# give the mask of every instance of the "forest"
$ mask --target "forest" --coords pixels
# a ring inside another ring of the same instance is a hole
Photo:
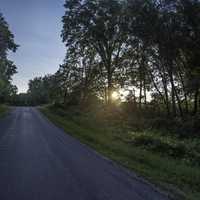
[[[169,121],[175,126],[180,126],[185,125],[181,131],[187,134],[198,134],[200,129],[199,124],[200,100],[200,53],[199,49],[200,45],[200,5],[198,0],[164,1],[150,0],[152,1],[82,1],[66,1],[65,8],[65,14],[62,19],[63,27],[61,37],[66,46],[66,56],[63,63],[55,74],[42,77],[37,77],[29,82],[28,96],[31,98],[29,103],[34,105],[51,103],[63,105],[63,106],[76,105],[82,108],[86,108],[90,106],[99,104],[111,107],[120,107],[131,115],[139,115],[145,118],[155,119],[152,125],[159,126],[170,126]]]
[[[16,86],[12,85],[12,77],[16,72],[17,68],[7,57],[8,51],[16,51],[18,47],[14,41],[14,35],[9,31],[9,27],[1,14],[0,18],[0,104],[19,106],[47,106],[42,108],[44,114],[52,120],[66,129],[78,134],[78,138],[104,154],[132,169],[158,182],[166,181],[170,184],[175,184],[185,192],[188,199],[198,199],[200,195],[200,181],[196,177],[200,177],[199,165],[200,167],[200,141],[199,137],[200,131],[200,0],[194,0],[90,0],[65,0],[65,13],[62,19],[63,27],[61,33],[62,40],[66,47],[66,55],[63,62],[56,73],[34,78],[29,81],[29,88],[26,94],[18,94]],[[143,168],[137,163],[143,163]]]

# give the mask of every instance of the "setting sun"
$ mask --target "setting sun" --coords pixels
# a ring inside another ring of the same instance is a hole
[[[80,199],[85,200],[95,199],[102,200],[168,200],[177,198],[195,200],[200,199],[200,44],[200,0],[60,0],[0,0],[0,200],[24,199],[31,200],[41,199],[50,200]]]
[[[112,93],[112,99],[114,100],[118,100],[119,98],[119,93],[115,91]]]

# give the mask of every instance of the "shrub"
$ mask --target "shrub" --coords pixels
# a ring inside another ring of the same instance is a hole
[[[200,155],[199,140],[197,140],[198,142],[193,141],[195,140],[180,140],[180,138],[177,138],[169,136],[163,136],[156,134],[148,133],[144,133],[138,134],[140,133],[134,133],[133,135],[132,133],[131,143],[137,146],[139,146],[147,150],[149,150],[153,152],[158,153],[165,156],[173,157],[176,159],[181,159],[186,162],[191,164],[200,165]]]

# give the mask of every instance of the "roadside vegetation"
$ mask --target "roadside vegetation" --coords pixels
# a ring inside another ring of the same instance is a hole
[[[61,36],[63,41],[66,46],[66,56],[63,63],[55,74],[35,78],[29,81],[29,89],[27,94],[18,95],[14,104],[18,103],[28,105],[33,105],[53,103],[66,106],[73,105],[87,107],[100,101],[107,106],[111,106],[125,102],[130,106],[123,109],[130,109],[129,115],[134,117],[136,113],[145,116],[138,118],[141,120],[132,120],[136,128],[146,129],[153,128],[165,131],[167,130],[176,134],[181,134],[189,137],[200,135],[200,53],[199,49],[200,43],[200,2],[196,0],[164,1],[151,0],[149,1],[126,1],[110,0],[112,1],[98,0],[93,1],[87,0],[83,1],[79,0],[74,1],[66,0],[64,6],[66,11],[62,19],[63,27]],[[146,120],[144,124],[142,120]]]
[[[8,51],[15,51],[18,47],[14,42],[14,37],[1,14],[0,16],[0,103],[9,103],[13,105],[41,105],[48,104],[52,106],[43,109],[44,113],[54,122],[65,129],[69,133],[108,157],[137,172],[150,180],[174,193],[178,193],[181,199],[200,200],[200,194],[200,69],[200,0],[177,0],[173,1],[165,0],[143,0],[65,0],[65,12],[62,19],[63,27],[61,36],[66,48],[66,55],[63,62],[56,73],[34,78],[29,81],[29,88],[26,94],[16,94],[16,87],[11,84],[12,77],[16,72],[16,67],[7,57]]]
[[[1,108],[0,109],[2,110],[6,107],[1,106],[1,104],[3,104],[11,102],[15,97],[17,93],[17,87],[12,84],[12,77],[16,72],[17,74],[17,68],[14,63],[10,60],[8,58],[8,53],[11,52],[15,52],[19,46],[15,44],[14,40],[14,36],[10,30],[8,24],[1,13],[0,14],[0,104]]]
[[[63,107],[48,106],[41,109],[42,111],[52,122],[61,127],[69,134],[77,138],[82,142],[93,148],[98,152],[128,168],[135,171],[139,175],[143,176],[156,185],[162,188],[172,194],[178,199],[185,199],[198,200],[200,196],[200,138],[181,138],[169,133],[152,130],[140,131],[128,125],[126,117],[122,111],[117,108],[113,110],[99,109],[85,110],[75,107],[70,107],[67,109],[63,109]]]
[[[0,105],[0,118],[4,116],[7,112],[8,111],[8,107],[4,105]]]
[[[19,104],[32,105],[49,104],[54,106],[42,110],[51,120],[82,141],[108,157],[137,172],[157,184],[168,189],[172,193],[178,193],[181,199],[200,199],[200,167],[199,163],[200,157],[199,143],[200,127],[200,53],[199,49],[200,43],[200,2],[196,0],[161,1],[153,0],[146,1],[92,0],[65,0],[65,13],[62,19],[63,25],[61,36],[66,48],[66,56],[63,63],[55,74],[36,77],[29,82],[29,89],[27,94],[18,95]]]

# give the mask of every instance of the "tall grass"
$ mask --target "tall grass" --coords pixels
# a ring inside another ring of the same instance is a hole
[[[87,144],[99,152],[113,160],[145,177],[152,182],[168,191],[176,196],[177,199],[200,200],[200,168],[199,166],[200,140],[196,139],[181,140],[177,137],[160,133],[155,133],[150,131],[142,132],[135,132],[127,124],[123,122],[123,116],[114,119],[109,112],[105,111],[93,113],[89,112],[82,112],[78,109],[70,108],[65,111],[61,109],[50,107],[42,109],[43,113],[52,121],[63,128],[68,133],[79,139],[83,143]]]
[[[0,103],[0,117],[4,116],[8,109],[8,107],[4,105],[1,105]]]

